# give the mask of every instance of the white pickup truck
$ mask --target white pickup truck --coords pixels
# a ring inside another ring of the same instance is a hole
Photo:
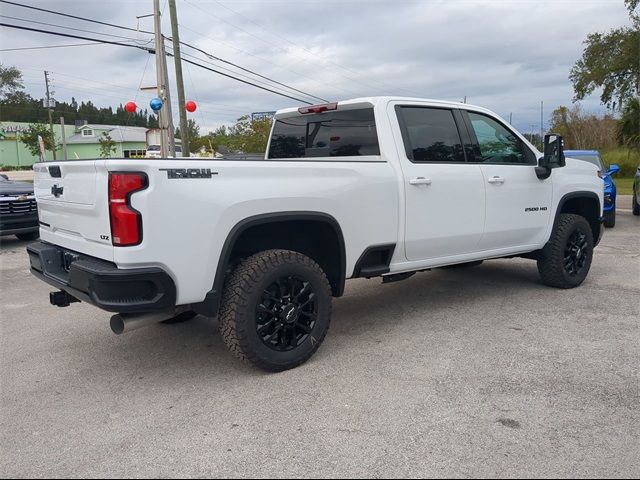
[[[265,370],[278,371],[297,366],[308,359],[321,345],[329,327],[332,298],[342,296],[346,279],[380,277],[386,282],[405,279],[416,272],[449,265],[470,266],[492,258],[523,257],[535,260],[543,283],[565,289],[581,285],[589,270],[594,249],[602,234],[603,183],[594,164],[564,158],[561,137],[546,136],[544,155],[501,118],[486,109],[458,103],[394,97],[374,97],[276,112],[266,156],[241,159],[113,159],[41,163],[34,166],[41,241],[28,246],[32,273],[58,289],[51,293],[50,303],[63,307],[80,300],[114,313],[110,323],[116,334],[154,322],[184,320],[198,313],[218,319],[223,339],[235,355]]]

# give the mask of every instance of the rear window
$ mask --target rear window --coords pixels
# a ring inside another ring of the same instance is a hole
[[[465,162],[461,140],[452,110],[426,107],[399,106],[396,109],[402,128],[403,139],[407,156],[412,162]]]
[[[363,109],[340,111],[315,115],[307,115],[277,120],[275,124],[271,140],[268,158],[273,159],[294,158],[329,157],[345,157],[375,155],[380,155],[377,133],[373,109]]]

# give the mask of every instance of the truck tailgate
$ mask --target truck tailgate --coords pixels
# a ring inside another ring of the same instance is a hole
[[[37,164],[34,168],[34,189],[38,205],[41,239],[76,251],[107,260],[113,261],[113,248],[110,236],[110,225],[108,205],[108,174],[105,160],[90,160],[86,161],[52,162]]]

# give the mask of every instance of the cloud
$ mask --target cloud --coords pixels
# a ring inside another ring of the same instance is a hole
[[[471,103],[483,105],[506,117],[513,113],[515,126],[526,131],[539,122],[539,101],[544,100],[547,114],[558,105],[571,103],[572,92],[567,73],[582,51],[582,42],[590,31],[604,31],[629,23],[622,0],[596,2],[564,1],[393,1],[251,1],[177,0],[182,39],[226,59],[304,91],[332,100],[368,95],[393,94],[460,100],[466,95]],[[117,105],[133,98],[145,104],[152,95],[137,88],[154,84],[154,59],[142,51],[113,46],[90,46],[2,53],[1,61],[24,70],[27,90],[38,98],[44,94],[42,70],[54,71],[57,98],[90,100],[99,105]],[[192,66],[185,67],[185,86],[188,97],[198,101],[200,108],[193,118],[205,129],[232,122],[241,114],[293,106],[297,102],[268,93]],[[141,29],[152,29],[151,18],[138,20],[134,17],[150,13],[151,1],[111,0],[107,2],[74,2],[66,0],[51,0],[34,3],[41,7]],[[92,36],[102,33],[136,38],[141,45],[150,36],[4,5],[1,14],[88,30],[76,34]],[[77,42],[73,40],[5,29],[1,32],[3,49]],[[584,102],[587,110],[602,110],[596,94]],[[226,68],[257,81],[255,77],[223,63],[213,62],[212,68]],[[169,35],[168,14],[164,14],[163,27]],[[201,54],[185,47],[184,52],[202,59]],[[5,19],[5,23],[29,24]],[[35,24],[37,28],[54,28]]]

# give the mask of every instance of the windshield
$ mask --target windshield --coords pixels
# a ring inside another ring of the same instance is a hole
[[[149,145],[147,149],[147,151],[160,151],[161,148],[160,145]]]
[[[599,156],[593,155],[578,155],[572,156],[569,152],[568,157],[589,162],[596,166],[600,169],[603,170],[603,166]]]

